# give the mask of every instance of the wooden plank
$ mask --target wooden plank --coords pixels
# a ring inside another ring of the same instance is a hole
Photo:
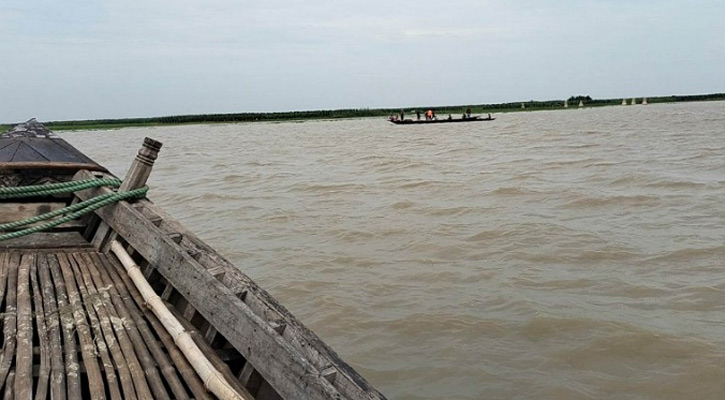
[[[6,289],[7,277],[9,266],[9,254],[6,252],[2,252],[0,255],[0,305],[4,303],[5,291]],[[4,311],[1,308],[0,311]]]
[[[86,372],[90,394],[93,399],[106,399],[105,390],[98,360],[98,351],[89,328],[89,325],[73,272],[67,255],[63,253],[58,253],[57,257],[66,287],[68,297],[71,307],[74,325],[79,337],[83,362]]]
[[[66,400],[65,372],[63,362],[60,327],[60,321],[54,286],[50,274],[50,267],[47,254],[38,254],[38,272],[42,289],[45,317],[47,324],[47,336],[50,344],[49,347],[51,367],[51,375],[50,382],[51,398],[57,400]]]
[[[251,393],[256,396],[264,380],[260,374],[255,370],[251,363],[247,362],[243,367],[239,374],[238,378],[245,387]]]
[[[42,203],[2,203],[2,207],[0,207],[0,223],[5,223],[17,221],[24,219],[33,217],[53,211],[56,211],[65,207],[65,202],[44,202]]]
[[[0,249],[33,249],[54,250],[76,248],[90,248],[93,246],[78,232],[38,232],[33,234],[14,239],[10,239],[0,242]]]
[[[0,162],[0,171],[30,170],[33,169],[47,171],[47,170],[60,171],[67,171],[67,173],[74,173],[80,170],[89,170],[106,171],[106,169],[97,165],[81,163],[61,162],[26,161],[21,161],[19,162]]]
[[[32,344],[33,340],[32,313],[33,312],[30,291],[30,267],[35,262],[34,255],[30,254],[26,254],[21,257],[20,265],[18,269],[17,286],[17,339],[15,391],[15,397],[19,399],[27,399],[31,398],[33,385],[32,366]]]
[[[117,260],[103,256],[102,260],[106,274],[113,282],[128,309],[134,311],[134,320],[140,328],[146,325],[142,321],[147,321],[167,350],[168,356],[173,362],[196,399],[207,400],[211,398],[200,379],[183,354],[175,344],[173,339],[153,313],[145,307],[145,303],[143,298],[129,278],[124,269]],[[164,356],[156,354],[156,358],[166,375],[177,370],[169,371],[170,365]],[[148,329],[148,335],[152,335]]]
[[[6,256],[7,264],[7,289],[5,293],[5,302],[6,304],[3,317],[3,334],[4,340],[2,352],[0,355],[0,385],[5,385],[5,391],[6,395],[15,391],[9,388],[14,381],[14,371],[10,371],[11,364],[15,356],[17,328],[17,291],[18,269],[20,262],[20,255],[16,253]],[[9,374],[12,374],[13,379],[10,379]]]
[[[3,399],[6,400],[14,400],[14,389],[15,373],[16,372],[12,371],[8,374],[7,380],[5,383],[5,389]]]
[[[139,253],[147,259],[169,282],[173,283],[178,291],[249,361],[283,398],[326,399],[340,397],[340,393],[295,349],[282,339],[272,327],[249,309],[231,290],[213,277],[196,261],[162,231],[126,202],[122,202],[97,210],[97,214]],[[82,199],[90,194],[100,194],[104,189],[92,189],[78,193]],[[374,394],[361,392],[359,398],[380,398]]]
[[[40,365],[37,376],[36,393],[35,395],[37,399],[46,399],[48,391],[48,387],[50,376],[50,348],[48,336],[49,332],[46,322],[46,312],[43,301],[41,287],[39,281],[37,267],[39,263],[38,260],[39,255],[36,255],[36,260],[31,266],[30,277],[34,302],[36,326],[37,326]]]
[[[50,212],[60,210],[66,206],[66,202],[45,202],[31,203],[10,202],[6,203],[2,203],[2,207],[0,207],[0,224],[19,221],[25,219],[35,217]],[[86,228],[86,224],[78,220],[74,220],[62,224],[48,230],[46,232],[76,231],[80,232]],[[39,225],[47,222],[50,220],[45,220],[36,223],[22,226],[7,231],[13,231],[27,228]]]
[[[374,398],[385,398],[362,377],[336,354],[337,353],[300,322],[283,306],[234,265],[216,252],[193,233],[148,200],[141,200],[133,206],[147,218],[163,221],[158,226],[164,233],[175,232],[183,235],[181,246],[189,253],[195,253],[194,258],[209,271],[224,271],[223,275],[216,276],[227,286],[231,288],[255,314],[274,326],[279,325],[277,331],[286,340],[319,371],[332,366],[338,371],[332,384],[344,395],[351,398],[370,396]]]
[[[120,186],[118,191],[125,191],[134,190],[145,186],[151,172],[154,163],[162,146],[162,143],[150,138],[146,137],[134,160]],[[103,251],[107,251],[112,240],[115,240],[115,234],[104,221],[100,225],[92,242],[97,248]]]
[[[63,276],[60,270],[60,265],[56,256],[48,257],[48,262],[56,290],[56,296],[58,307],[58,313],[62,329],[63,348],[67,386],[67,398],[72,399],[77,399],[81,398],[81,386],[80,367],[76,342],[72,306],[70,305]]]
[[[117,341],[113,334],[108,317],[104,318],[101,302],[99,296],[92,296],[85,284],[85,276],[74,253],[68,256],[70,270],[74,277],[89,320],[95,346],[101,362],[102,370],[105,375],[105,382],[100,382],[107,390],[112,400],[121,400],[121,389],[119,385],[119,377],[125,398],[135,398],[134,384],[129,371],[129,367],[118,347]],[[89,375],[89,384],[94,386],[94,383]],[[111,353],[113,357],[112,362]]]
[[[123,356],[129,368],[138,397],[143,398],[152,398],[151,390],[147,383],[145,373],[137,356],[132,342],[122,325],[116,324],[116,329],[111,330],[113,320],[120,322],[117,312],[111,303],[102,301],[104,297],[97,289],[93,281],[93,271],[97,269],[92,260],[86,252],[81,254],[76,254],[75,257],[81,267],[85,283],[90,295],[94,297],[94,306],[97,306],[103,314],[102,323],[108,324],[108,336],[115,334]],[[158,398],[163,399],[168,398],[163,391]],[[143,343],[139,343],[139,347],[143,347]],[[106,335],[106,329],[103,334]]]
[[[143,338],[130,312],[125,306],[112,281],[103,279],[103,262],[98,253],[82,254],[82,256],[87,258],[86,262],[94,266],[89,270],[96,288],[103,288],[98,291],[109,311],[114,329],[119,336],[128,335],[130,342],[134,344],[133,350],[137,354],[145,375],[156,399],[163,400],[169,398],[153,357],[149,350],[153,345],[157,345],[157,341],[152,335],[148,335],[146,339]],[[185,398],[186,394],[177,378],[175,373],[168,381],[176,398]],[[169,361],[164,357],[159,357],[158,361],[159,365]],[[140,324],[145,325],[144,321],[139,321]]]
[[[180,318],[179,312],[172,307],[169,307],[170,311],[174,314],[176,318],[182,325],[192,338],[201,351],[216,369],[222,374],[229,385],[238,393],[246,393],[247,391],[230,371],[229,366],[219,359],[214,350],[210,347],[209,343],[205,341],[203,336],[192,326],[190,322]],[[248,394],[244,397],[246,398],[252,397]]]

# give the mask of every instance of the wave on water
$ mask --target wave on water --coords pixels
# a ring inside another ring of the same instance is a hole
[[[326,194],[342,192],[353,193],[357,193],[362,190],[366,189],[366,185],[354,183],[339,183],[335,184],[331,183],[326,184],[318,183],[304,182],[302,183],[296,183],[291,185],[287,190],[289,192],[305,192]]]
[[[595,197],[580,195],[580,198],[567,202],[564,206],[567,208],[573,209],[580,208],[589,209],[605,207],[657,207],[661,200],[661,196],[651,195],[625,195],[605,196]]]
[[[150,136],[165,143],[164,149],[151,177],[152,199],[241,268],[328,343],[389,398],[524,399],[716,399],[725,398],[725,310],[723,303],[725,164],[722,129],[725,102],[607,107],[504,114],[490,123],[469,126],[399,127],[380,119],[213,125],[205,126],[204,141],[198,141],[198,126],[129,129],[119,132],[70,132],[63,137],[113,170],[124,170],[136,154],[128,145]]]

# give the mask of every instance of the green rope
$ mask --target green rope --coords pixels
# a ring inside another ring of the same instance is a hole
[[[116,191],[111,193],[107,193],[60,209],[42,214],[37,216],[31,217],[18,221],[0,224],[0,231],[4,231],[46,220],[61,215],[79,210],[116,195]]]
[[[45,215],[50,214],[59,215],[68,212],[70,208],[76,210],[59,219],[33,227],[0,235],[0,241],[20,237],[54,227],[77,218],[112,203],[131,198],[137,198],[144,197],[148,190],[148,186],[125,192],[115,192],[96,197],[74,205],[36,217],[30,219],[39,218],[36,222],[53,217]],[[75,206],[86,203],[88,204],[81,208]],[[21,226],[31,222],[27,222],[16,226]],[[17,221],[19,223],[24,221]]]
[[[117,179],[89,179],[91,180],[72,181],[52,184],[14,187],[6,187],[0,188],[0,198],[16,198],[48,195],[52,194],[69,193],[91,188],[104,186],[119,187],[122,182]]]

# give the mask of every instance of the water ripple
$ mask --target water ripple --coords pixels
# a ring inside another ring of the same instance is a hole
[[[122,176],[145,135],[165,143],[151,178],[151,198],[191,228],[273,294],[390,398],[644,399],[721,398],[725,395],[724,265],[725,255],[725,147],[721,138],[725,101],[502,114],[491,123],[403,127],[374,119],[144,128],[62,134],[72,144]]]

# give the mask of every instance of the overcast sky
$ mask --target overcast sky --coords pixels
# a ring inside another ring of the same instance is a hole
[[[306,0],[302,1],[184,0],[1,0],[0,7],[0,122],[16,122],[35,117],[41,120],[120,118],[189,114],[472,104],[558,99],[580,94],[600,98],[611,98],[725,92],[725,0],[502,0],[394,1]]]

